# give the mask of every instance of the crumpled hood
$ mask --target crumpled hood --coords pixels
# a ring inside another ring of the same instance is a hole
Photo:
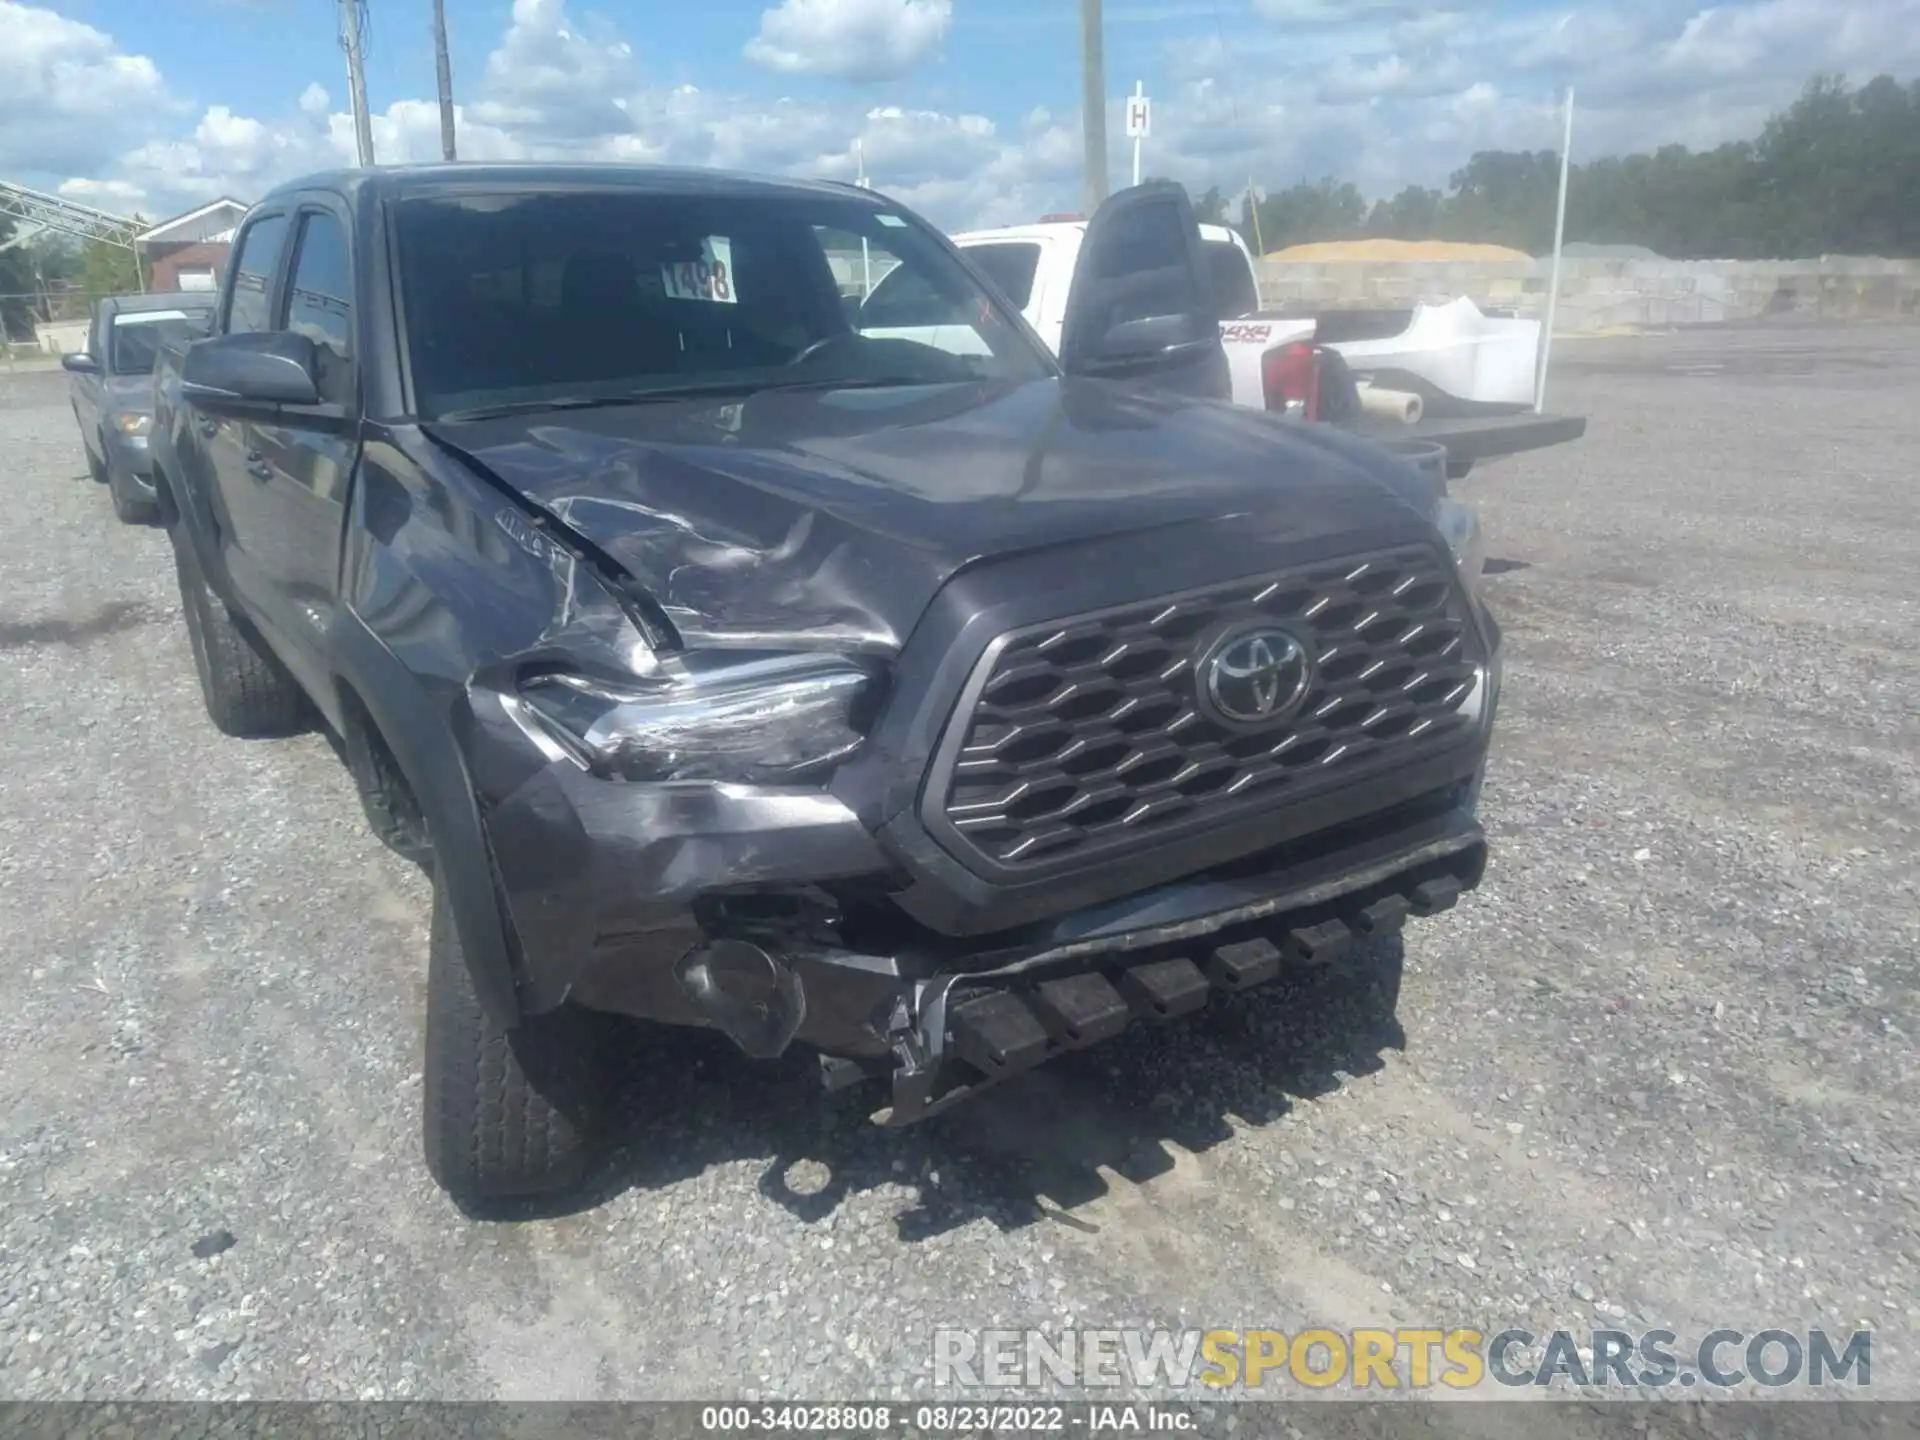
[[[738,402],[664,401],[614,408],[430,424],[426,428],[606,551],[656,598],[689,644],[745,645],[795,636],[872,652],[895,652],[945,581],[963,568],[1001,556],[1057,548],[1067,564],[1076,542],[1254,514],[1293,537],[1348,531],[1397,511],[1389,527],[1404,531],[1411,470],[1362,442],[1223,405],[1127,392],[1096,382],[1048,380],[1013,386],[980,384],[895,389],[769,391]]]

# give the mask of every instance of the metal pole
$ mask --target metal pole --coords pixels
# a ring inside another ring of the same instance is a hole
[[[1102,0],[1081,0],[1083,56],[1083,130],[1086,206],[1090,216],[1105,201],[1108,191],[1108,166],[1103,48]]]
[[[1574,92],[1570,85],[1565,96],[1565,114],[1554,246],[1551,267],[1551,274],[1536,382],[1535,413],[1544,412],[1548,369],[1550,361],[1560,288],[1573,128]]]
[[[443,157],[448,163],[456,160],[455,118],[452,95],[450,61],[446,25],[444,0],[433,0],[433,19],[441,134]]]
[[[872,292],[872,285],[869,240],[863,235],[861,241],[863,288],[863,302]],[[869,188],[864,165],[863,141],[856,139],[854,146],[857,166],[857,184],[862,188]]]
[[[1141,182],[1142,137],[1136,134],[1133,141],[1133,153],[1132,184],[1137,187]],[[1134,94],[1137,99],[1144,95],[1144,82],[1137,81]]]
[[[343,47],[346,52],[351,105],[355,126],[358,163],[362,168],[372,168],[375,163],[370,117],[368,111],[362,59],[362,46],[359,11],[360,0],[339,0]]]
[[[1253,230],[1256,258],[1264,258],[1264,249],[1261,237],[1257,193],[1252,177],[1250,174],[1247,189],[1247,202]]]

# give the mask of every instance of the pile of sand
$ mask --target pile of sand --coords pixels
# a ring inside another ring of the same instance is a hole
[[[1265,258],[1273,261],[1327,263],[1356,262],[1463,261],[1525,262],[1532,258],[1522,251],[1494,244],[1458,242],[1368,239],[1364,240],[1304,244],[1269,253]]]

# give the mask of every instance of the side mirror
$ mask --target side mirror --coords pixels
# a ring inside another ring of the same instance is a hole
[[[1090,369],[1096,370],[1110,366],[1130,366],[1137,362],[1173,356],[1195,341],[1189,316],[1181,313],[1137,318],[1115,324],[1090,348],[1085,360]],[[1217,334],[1211,326],[1207,333],[1196,338],[1200,344],[1209,346],[1217,341]]]
[[[73,352],[62,355],[61,362],[63,369],[73,374],[97,374],[101,371],[98,361],[88,352]]]
[[[1231,399],[1231,374],[1219,330],[1211,276],[1197,222],[1184,187],[1169,181],[1150,181],[1108,197],[1088,224],[1076,264],[1063,323],[1059,357],[1066,374],[1117,378],[1196,398]]]
[[[310,406],[319,404],[317,353],[311,338],[285,330],[220,336],[198,341],[187,348],[181,372],[183,393],[194,403],[212,410],[285,405]]]

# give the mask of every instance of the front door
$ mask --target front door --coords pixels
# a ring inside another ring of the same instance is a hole
[[[299,653],[286,656],[291,665],[322,667],[325,641],[337,604],[337,570],[348,486],[357,451],[358,399],[354,360],[353,289],[349,234],[344,213],[324,204],[301,208],[291,265],[276,317],[276,327],[302,334],[314,341],[320,404],[310,407],[282,406],[274,417],[249,421],[253,450],[261,470],[254,496],[262,532],[256,557],[288,641]]]
[[[260,489],[271,476],[254,442],[252,421],[195,408],[193,415],[210,473],[215,520],[223,532],[222,551],[229,580],[250,611],[278,631],[281,622],[262,568],[263,547],[274,543]],[[273,328],[281,261],[290,234],[291,217],[283,211],[254,217],[237,242],[225,314],[214,333],[259,333]]]

